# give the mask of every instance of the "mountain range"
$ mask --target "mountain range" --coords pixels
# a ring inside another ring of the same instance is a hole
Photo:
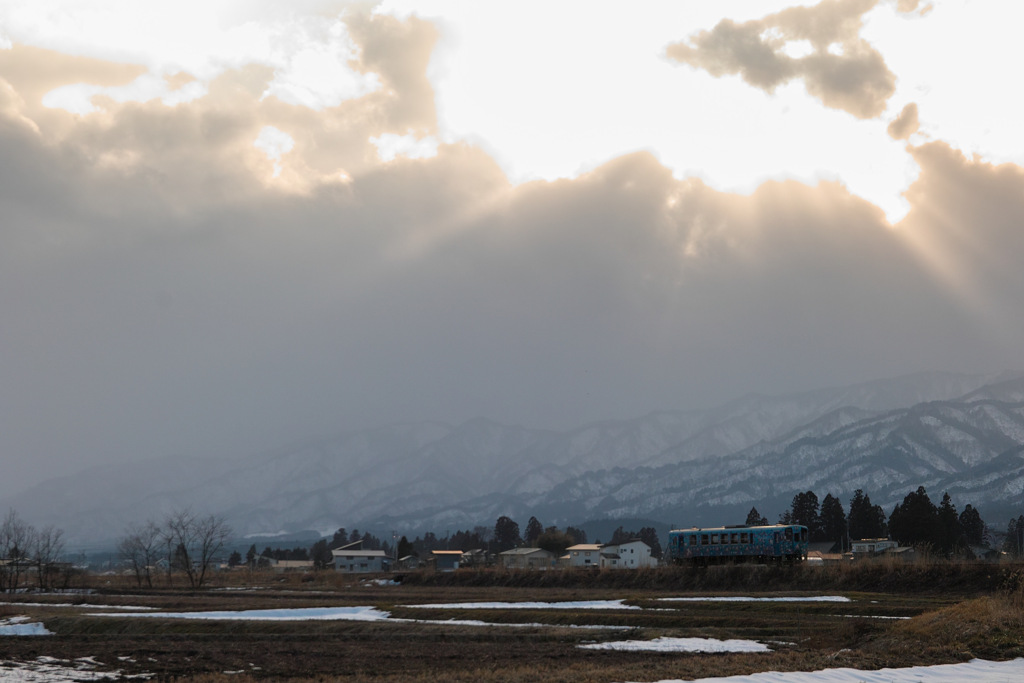
[[[477,418],[458,425],[431,423],[393,425],[305,442],[240,459],[169,457],[97,468],[49,480],[0,502],[36,525],[54,524],[64,529],[70,542],[85,544],[108,544],[131,523],[154,519],[181,507],[223,515],[239,535],[266,535],[311,530],[327,535],[337,527],[357,528],[383,536],[490,526],[504,513],[523,523],[533,514],[546,524],[578,524],[591,519],[644,518],[680,525],[741,522],[752,505],[768,516],[782,511],[797,492],[833,493],[846,502],[855,489],[862,489],[887,510],[920,484],[939,495],[947,489],[961,508],[966,502],[997,514],[1019,507],[1024,486],[1024,375],[989,376],[925,373],[783,396],[752,395],[706,410],[658,412],[632,419],[606,420],[568,431],[530,429]]]

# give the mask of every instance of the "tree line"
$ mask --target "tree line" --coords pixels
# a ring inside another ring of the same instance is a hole
[[[854,492],[847,514],[838,498],[829,493],[820,504],[815,493],[811,491],[795,494],[789,509],[783,512],[779,519],[779,524],[801,524],[808,528],[811,542],[836,542],[843,551],[847,550],[849,541],[889,537],[904,546],[927,545],[937,553],[947,556],[968,554],[970,546],[983,546],[986,542],[986,526],[977,509],[968,503],[959,514],[947,491],[938,506],[932,502],[924,487],[920,486],[917,490],[907,494],[902,503],[897,504],[887,518],[881,507],[872,504],[869,496],[859,489]],[[753,507],[747,517],[747,524],[767,524],[766,520]],[[1020,522],[1024,526],[1024,515]]]
[[[194,589],[201,588],[207,579],[211,569],[218,560],[226,542],[233,532],[223,519],[214,515],[200,516],[187,509],[173,511],[158,523],[152,520],[128,528],[118,542],[118,550],[122,559],[131,569],[139,585],[152,587],[154,575],[159,572],[165,577],[167,585],[172,585],[175,572],[184,574],[188,585]]]
[[[60,561],[64,551],[63,531],[53,526],[38,529],[22,520],[12,508],[0,524],[0,592],[13,592],[21,587],[22,582],[31,577],[39,590],[50,590],[60,587],[66,587],[71,575],[72,567]]]

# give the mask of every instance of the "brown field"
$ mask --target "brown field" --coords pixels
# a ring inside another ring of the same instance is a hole
[[[0,620],[23,615],[44,623],[54,636],[0,638],[0,660],[28,662],[44,656],[69,661],[88,656],[123,675],[152,674],[155,680],[236,681],[331,681],[335,680],[414,681],[649,681],[720,676],[770,670],[812,670],[842,666],[872,668],[965,661],[977,657],[1000,660],[1024,655],[1024,567],[1007,565],[930,563],[915,565],[882,564],[840,567],[726,567],[697,570],[663,569],[638,572],[536,572],[464,571],[448,574],[408,575],[401,585],[375,585],[360,577],[331,574],[281,576],[241,573],[217,575],[209,588],[194,593],[179,587],[140,589],[118,577],[88,577],[91,593],[5,595]],[[468,619],[529,626],[475,626],[374,621],[220,621],[90,616],[96,609],[86,605],[135,605],[177,611],[269,609],[301,607],[375,606],[398,618],[429,620]],[[593,641],[649,639],[661,636],[752,639],[771,645],[772,653],[694,654],[582,650],[578,645]],[[477,601],[556,601],[621,599],[643,610],[466,610],[410,608],[401,605]],[[848,596],[853,602],[659,602],[657,598],[710,595],[826,595]],[[569,625],[614,626],[622,629],[578,629]]]

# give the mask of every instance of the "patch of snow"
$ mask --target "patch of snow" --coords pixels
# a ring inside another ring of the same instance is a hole
[[[395,586],[402,585],[398,581],[386,579],[374,579],[362,582],[362,585],[367,586]]]
[[[556,628],[602,630],[631,630],[635,627],[610,625],[580,625],[572,624],[568,625],[562,624],[528,623],[513,622],[503,623],[487,622],[479,620],[427,620],[391,618],[388,622],[445,625],[488,627],[535,628]]]
[[[902,668],[889,668],[872,671],[859,670],[848,668],[831,669],[812,672],[765,672],[756,674],[694,680],[690,683],[960,683],[967,681],[974,683],[1005,683],[1016,680],[1024,680],[1024,657],[1005,662],[993,662],[976,659],[966,663]],[[682,683],[679,679],[658,681],[658,683]]]
[[[126,678],[151,678],[153,674],[141,674],[130,676],[123,676],[120,671],[97,671],[95,667],[100,664],[90,657],[71,661],[41,656],[32,661],[0,660],[0,681],[23,683],[50,683],[54,681],[69,682],[85,682],[107,680],[122,680]]]
[[[91,613],[87,616],[134,618],[163,618],[217,620],[288,621],[313,620],[375,621],[389,619],[390,613],[367,606],[349,607],[304,608],[226,611],[178,612]]]
[[[92,613],[87,616],[130,618],[151,618],[225,620],[280,621],[317,620],[382,621],[393,623],[406,623],[463,626],[536,628],[603,629],[612,630],[627,630],[633,627],[609,625],[574,625],[531,623],[495,623],[476,620],[428,620],[392,618],[389,612],[366,606],[357,607],[305,608],[229,611],[187,612]]]
[[[54,633],[45,628],[43,622],[33,622],[27,623],[27,617],[15,617],[8,619],[0,620],[0,637],[5,636],[41,636],[52,635]]]
[[[734,639],[722,640],[707,638],[682,638],[661,637],[651,640],[637,640],[617,641],[580,645],[580,649],[631,651],[708,653],[739,652],[769,652],[770,648],[766,645],[755,641]]]
[[[62,608],[106,609],[113,610],[130,610],[139,611],[152,610],[157,608],[142,606],[109,605],[82,603],[65,603],[11,602],[0,602],[0,606],[31,607]]]
[[[638,610],[643,608],[625,604],[623,599],[617,600],[568,601],[560,602],[477,602],[455,603],[442,603],[406,605],[402,607],[419,608],[450,609],[621,609]]]
[[[852,600],[844,596],[816,596],[794,597],[761,597],[739,596],[722,596],[714,597],[711,596],[707,597],[687,597],[659,598],[663,601],[694,602],[837,602],[841,603],[852,602]]]

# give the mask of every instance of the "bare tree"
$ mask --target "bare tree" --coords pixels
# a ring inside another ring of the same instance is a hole
[[[209,568],[231,534],[231,529],[223,519],[215,516],[199,517],[189,510],[179,510],[170,514],[165,522],[165,538],[175,561],[179,563],[193,589],[201,588],[206,578]]]
[[[0,592],[8,591],[13,592],[19,587],[23,573],[27,565],[27,551],[31,542],[32,532],[32,527],[22,520],[11,508],[0,524]]]
[[[164,540],[164,532],[157,524],[150,520],[144,526],[133,525],[126,530],[125,535],[119,539],[118,548],[121,557],[132,568],[139,586],[144,582],[148,587],[152,587],[152,576],[151,572],[160,555]]]
[[[63,530],[48,525],[43,529],[30,534],[30,544],[32,561],[36,569],[38,586],[40,590],[48,590],[53,588],[54,580],[58,574],[58,561],[63,554],[64,550]]]

